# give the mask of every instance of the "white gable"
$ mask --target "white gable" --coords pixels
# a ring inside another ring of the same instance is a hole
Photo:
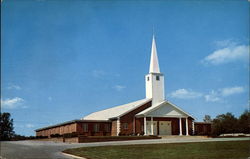
[[[161,117],[190,117],[194,118],[193,117],[179,108],[173,104],[167,101],[165,101],[156,105],[154,105],[144,110],[136,115],[137,116],[144,116]]]
[[[147,115],[151,116],[160,117],[172,117],[170,116],[177,117],[181,117],[186,116],[185,114],[173,107],[169,104],[167,103],[162,104],[160,107],[159,107],[152,111],[147,114]]]
[[[82,120],[110,120],[108,119],[118,117],[120,116],[135,109],[140,106],[152,100],[150,99],[143,99],[141,100],[140,100],[126,104],[114,107],[100,111],[92,113],[82,118]]]

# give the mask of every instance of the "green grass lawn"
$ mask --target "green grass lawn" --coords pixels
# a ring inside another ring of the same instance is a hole
[[[137,145],[119,146],[108,146],[96,147],[78,148],[65,150],[64,152],[75,155],[84,157],[90,159],[242,159],[247,159],[250,155],[250,141],[227,141],[225,142],[214,142],[192,143],[182,143],[160,144]]]

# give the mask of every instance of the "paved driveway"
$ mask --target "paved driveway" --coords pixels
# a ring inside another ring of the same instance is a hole
[[[0,159],[13,159],[72,159],[72,158],[65,156],[61,154],[61,151],[68,148],[85,147],[99,146],[118,145],[144,144],[168,143],[172,143],[195,142],[200,142],[223,141],[231,141],[246,140],[250,140],[250,138],[203,138],[191,138],[193,137],[185,138],[181,138],[177,137],[175,138],[153,139],[149,140],[145,140],[123,141],[104,142],[92,143],[76,143],[72,144],[66,143],[56,143],[48,141],[18,141],[4,142],[0,142]]]

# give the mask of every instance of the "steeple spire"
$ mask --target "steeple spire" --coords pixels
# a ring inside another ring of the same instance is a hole
[[[155,39],[154,34],[153,36],[151,54],[150,64],[149,75],[148,73],[145,77],[146,89],[146,98],[151,98],[152,100],[152,105],[162,102],[165,100],[164,85],[164,76],[160,71],[157,54]]]
[[[156,47],[155,38],[153,34],[152,46],[151,51],[151,55],[150,66],[149,73],[160,73],[160,70],[158,60],[157,51]]]

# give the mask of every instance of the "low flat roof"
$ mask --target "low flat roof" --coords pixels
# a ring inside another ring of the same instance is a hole
[[[194,124],[213,124],[210,122],[194,122]]]
[[[76,119],[74,120],[68,121],[61,123],[45,127],[37,129],[34,131],[39,131],[47,129],[56,127],[65,125],[73,123],[82,122],[111,122],[108,120],[84,120]]]

